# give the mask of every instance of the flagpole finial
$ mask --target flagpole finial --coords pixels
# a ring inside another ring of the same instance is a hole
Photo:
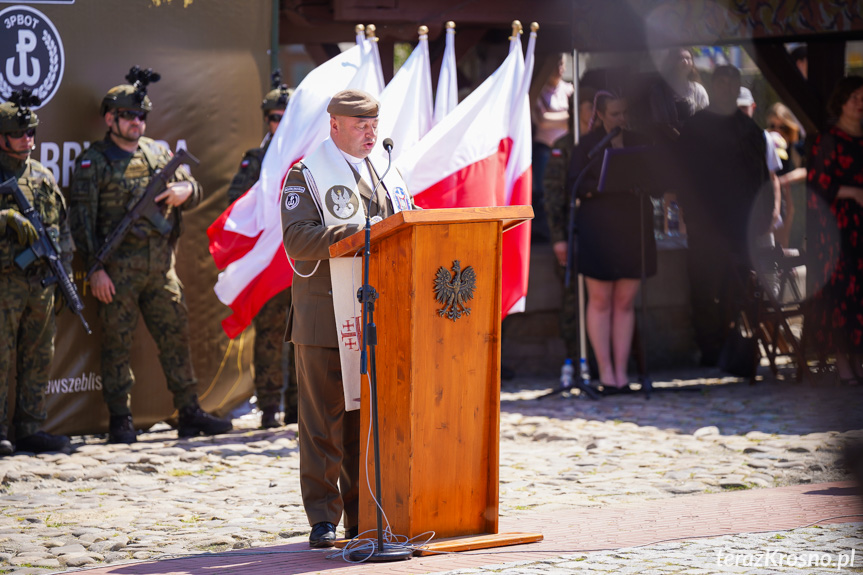
[[[509,40],[512,40],[518,37],[522,32],[523,28],[521,22],[518,20],[514,20],[512,23],[512,35]]]
[[[374,24],[370,24],[366,26],[366,35],[367,39],[370,39],[376,42],[379,40],[376,36],[376,27]]]
[[[355,27],[355,34],[359,35],[360,34],[364,33],[365,27],[363,24],[357,24]]]
[[[538,31],[540,27],[538,23],[536,22],[532,22],[530,25],[530,27],[531,31],[535,33],[536,32]]]
[[[454,21],[450,21],[446,22],[446,29],[455,29],[456,25]]]
[[[420,25],[418,29],[418,35],[427,35],[429,30],[427,26],[423,25]]]

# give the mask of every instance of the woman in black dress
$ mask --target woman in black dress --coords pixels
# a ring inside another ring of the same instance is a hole
[[[809,272],[815,280],[818,289],[813,296],[812,312],[807,319],[807,326],[822,356],[835,355],[838,375],[841,381],[863,383],[863,266],[863,126],[863,77],[847,77],[839,82],[830,102],[830,113],[839,120],[825,133],[818,136],[811,150],[808,175],[810,217],[814,217],[818,232],[809,234],[813,256]]]
[[[586,319],[588,335],[597,361],[600,383],[605,390],[614,391],[628,387],[627,366],[635,324],[634,302],[639,289],[641,273],[641,239],[644,243],[646,272],[648,276],[656,273],[656,247],[653,232],[652,205],[648,197],[625,190],[598,191],[602,164],[602,152],[597,153],[593,162],[587,158],[607,134],[617,128],[623,129],[610,143],[611,147],[618,148],[645,145],[647,140],[638,134],[627,130],[627,101],[622,97],[602,91],[595,98],[593,130],[583,138],[574,152],[569,171],[569,189],[582,172],[586,171],[577,191],[580,202],[577,214],[578,236],[578,272],[585,276],[588,295]]]

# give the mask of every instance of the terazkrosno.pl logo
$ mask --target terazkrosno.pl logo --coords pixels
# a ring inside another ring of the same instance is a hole
[[[53,23],[41,12],[30,7],[18,5],[0,10],[0,98],[5,101],[9,98],[14,90],[29,89],[42,100],[41,105],[33,108],[44,106],[55,94],[62,80],[65,56],[61,39]]]

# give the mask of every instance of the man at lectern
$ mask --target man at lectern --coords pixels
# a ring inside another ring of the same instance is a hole
[[[379,103],[370,95],[358,90],[344,90],[333,96],[326,111],[330,114],[330,137],[293,166],[284,184],[281,199],[281,215],[286,253],[294,262],[293,299],[285,338],[295,344],[299,394],[298,399],[301,491],[305,510],[312,529],[309,540],[311,547],[332,547],[336,538],[335,528],[344,514],[345,536],[351,538],[357,535],[358,528],[360,412],[350,404],[346,410],[346,396],[342,381],[342,358],[345,348],[358,349],[361,344],[359,317],[350,329],[337,329],[332,284],[328,249],[331,244],[362,230],[368,209],[373,223],[402,210],[415,208],[406,185],[395,168],[384,176],[387,166],[386,158],[369,158],[377,139]],[[383,181],[372,196],[382,175]],[[354,299],[359,284],[352,289]]]

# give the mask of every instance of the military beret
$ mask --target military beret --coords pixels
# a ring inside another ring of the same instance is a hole
[[[361,90],[350,89],[339,92],[333,96],[327,108],[327,112],[332,115],[366,118],[374,118],[378,117],[379,109],[379,102],[369,94]]]

